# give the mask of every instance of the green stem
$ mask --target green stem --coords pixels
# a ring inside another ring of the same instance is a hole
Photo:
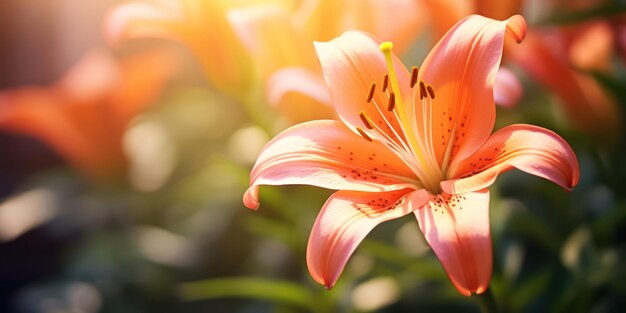
[[[496,303],[490,289],[488,287],[487,290],[483,293],[476,296],[480,305],[482,313],[497,313],[498,311]]]

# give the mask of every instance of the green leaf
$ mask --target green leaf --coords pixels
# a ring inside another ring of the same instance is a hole
[[[183,300],[190,301],[204,300],[231,297],[248,298],[262,300],[266,300],[274,302],[288,304],[315,311],[320,310],[321,304],[318,298],[308,289],[299,284],[286,281],[281,281],[252,277],[230,277],[226,278],[217,278],[198,281],[181,284],[178,289],[178,293]]]

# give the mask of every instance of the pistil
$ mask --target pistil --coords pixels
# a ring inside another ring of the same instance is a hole
[[[425,175],[418,177],[427,188],[432,191],[436,191],[440,190],[439,182],[441,181],[441,173],[437,163],[433,158],[427,159],[423,153],[432,154],[416,135],[417,131],[416,126],[407,115],[404,104],[391,52],[393,45],[391,42],[383,42],[379,47],[380,51],[384,53],[388,74],[384,77],[383,85],[388,80],[392,90],[390,94],[390,101],[393,97],[393,105],[388,105],[393,111],[398,120],[401,130],[405,136],[410,152],[417,158],[418,164],[416,167],[420,169]],[[429,96],[428,89],[424,83],[420,82],[420,98],[422,100]],[[418,72],[417,68],[412,68],[411,75],[410,85],[414,85],[417,80]]]

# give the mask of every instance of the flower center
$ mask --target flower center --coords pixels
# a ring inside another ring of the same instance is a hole
[[[412,101],[409,107],[405,107],[391,52],[392,46],[391,42],[385,42],[379,46],[385,56],[388,73],[383,76],[381,91],[386,94],[387,102],[385,106],[376,102],[376,83],[372,82],[366,99],[367,103],[373,103],[381,118],[380,123],[375,123],[366,112],[362,111],[358,114],[365,128],[356,128],[363,138],[369,141],[376,140],[384,144],[394,152],[415,174],[421,184],[420,188],[424,188],[434,194],[439,194],[441,190],[440,183],[444,176],[440,165],[435,156],[432,134],[432,102],[435,98],[435,92],[434,87],[418,79],[419,70],[416,66],[412,68],[409,85],[413,91]],[[417,120],[416,115],[418,108],[422,110],[422,124]],[[421,105],[417,106],[416,101],[421,101]]]

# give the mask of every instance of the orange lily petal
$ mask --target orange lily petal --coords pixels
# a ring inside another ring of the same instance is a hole
[[[110,103],[110,109],[115,116],[114,119],[120,122],[120,128],[125,128],[128,122],[138,114],[142,112],[155,103],[169,79],[178,67],[178,59],[172,51],[165,49],[151,49],[126,56],[120,60],[121,80],[111,94],[109,99]]]
[[[313,48],[313,43],[297,32],[293,25],[292,14],[285,7],[264,5],[248,7],[231,11],[229,16],[242,40],[250,53],[254,58],[255,63],[265,87],[270,104],[277,107],[288,122],[295,123],[318,119],[334,118],[336,116],[330,104],[328,89],[323,79]]]
[[[568,190],[572,189],[579,181],[579,168],[576,156],[569,145],[563,139],[553,132],[544,128],[531,125],[523,125],[519,124],[505,127],[493,134],[481,149],[469,158],[450,169],[450,175],[459,179],[445,181],[441,183],[443,190],[449,193],[458,194],[485,188],[492,184],[498,174],[514,168],[549,180]]]
[[[55,84],[48,87],[24,87],[0,92],[0,128],[37,137],[47,144],[74,166],[96,181],[102,181],[117,177],[125,168],[126,162],[122,147],[122,136],[130,119],[147,108],[155,100],[163,86],[174,70],[168,54],[160,50],[154,50],[125,57],[118,65],[110,55],[100,51],[90,51]]]
[[[250,176],[250,186],[243,197],[244,203],[248,208],[256,209],[258,205],[258,185],[267,185],[303,184],[333,189],[340,189],[362,191],[385,191],[401,189],[410,186],[415,186],[415,181],[411,179],[412,173],[392,152],[383,145],[375,141],[368,141],[354,134],[339,121],[321,120],[299,124],[284,131],[266,145],[258,158]]]
[[[495,120],[495,110],[493,94],[493,87],[502,56],[505,35],[512,35],[518,42],[524,37],[526,28],[525,20],[520,16],[514,16],[505,21],[498,21],[474,15],[461,21],[444,36],[427,56],[419,72],[419,79],[434,86],[436,97],[432,105],[432,137],[436,142],[434,146],[437,159],[441,162],[448,146],[452,147],[450,160],[463,159],[475,152],[486,140],[492,131]],[[421,121],[421,115],[416,120]]]
[[[406,51],[422,27],[425,14],[420,0],[389,0],[385,1],[375,0],[305,0],[294,17],[299,29],[315,40],[322,41],[327,41],[342,33],[351,29],[364,31],[397,44],[398,51]]]
[[[176,4],[168,4],[164,2],[153,1],[152,3],[144,2],[128,3],[114,8],[106,16],[103,30],[105,39],[110,43],[117,46],[126,40],[134,38],[164,38],[178,41],[188,29],[183,26],[184,14],[181,7]]]
[[[310,273],[314,280],[328,289],[332,288],[343,270],[349,258],[363,239],[374,227],[383,222],[404,216],[410,213],[425,204],[428,200],[428,193],[423,189],[415,191],[408,189],[394,191],[373,193],[349,191],[338,191],[329,198],[320,212],[311,231],[307,248],[307,263]]]
[[[297,66],[316,71],[319,67],[314,52],[312,42],[297,32],[292,21],[292,13],[280,6],[266,6],[253,6],[234,10],[229,13],[229,19],[233,24],[237,33],[248,50],[253,55],[261,77],[263,81],[275,71],[284,67]]]
[[[296,122],[303,122],[315,119],[320,119],[335,118],[336,114],[330,103],[330,98],[328,88],[325,83],[322,76],[305,69],[306,68],[286,68],[275,72],[270,76],[266,84],[266,89],[270,104],[277,107],[289,121]]]
[[[480,294],[487,289],[491,275],[492,265],[492,251],[489,221],[489,190],[483,190],[459,195],[452,195],[443,194],[436,196],[431,195],[428,203],[414,212],[424,236],[445,269],[450,279],[459,292],[469,297],[472,293]]]
[[[84,133],[67,114],[66,110],[62,109],[66,104],[60,95],[45,88],[25,87],[0,93],[0,128],[11,132],[25,134],[36,137],[46,143],[69,162],[78,168],[88,173],[97,171],[100,166],[101,157],[92,148],[92,143],[85,137]]]
[[[386,93],[381,91],[383,78],[388,73],[383,53],[378,50],[379,42],[364,33],[358,32],[347,32],[328,42],[314,42],[325,79],[330,91],[331,101],[340,118],[353,129],[357,127],[364,127],[364,123],[360,116],[362,110],[376,125],[387,125],[383,120],[388,120],[397,133],[401,134],[400,127],[394,114],[388,110],[388,98]],[[402,95],[409,95],[409,73],[399,59],[394,56],[394,64]],[[377,84],[371,103],[366,103],[373,81]],[[383,128],[390,137],[395,137],[391,129]]]
[[[612,62],[612,57],[615,50],[614,32],[608,21],[597,21],[599,22],[589,23],[583,26],[572,29],[572,35],[573,39],[569,48],[569,57],[572,63],[577,69],[601,71],[602,72],[611,72]]]
[[[529,32],[524,43],[511,50],[511,55],[516,63],[535,80],[546,86],[560,98],[569,116],[576,124],[587,132],[601,136],[600,139],[614,138],[619,132],[621,121],[615,101],[590,77],[574,72],[566,60],[567,56],[563,50],[560,55],[557,51],[560,46],[558,37],[550,36],[546,33],[535,32]]]
[[[196,57],[201,63],[206,74],[210,80],[217,88],[235,95],[240,95],[242,90],[249,87],[251,80],[252,67],[250,58],[234,31],[227,17],[226,10],[228,6],[225,1],[210,1],[190,0],[184,1],[153,0],[146,2],[132,2],[120,5],[111,10],[105,19],[104,35],[112,44],[118,44],[129,39],[156,38],[174,41],[186,46]]]

